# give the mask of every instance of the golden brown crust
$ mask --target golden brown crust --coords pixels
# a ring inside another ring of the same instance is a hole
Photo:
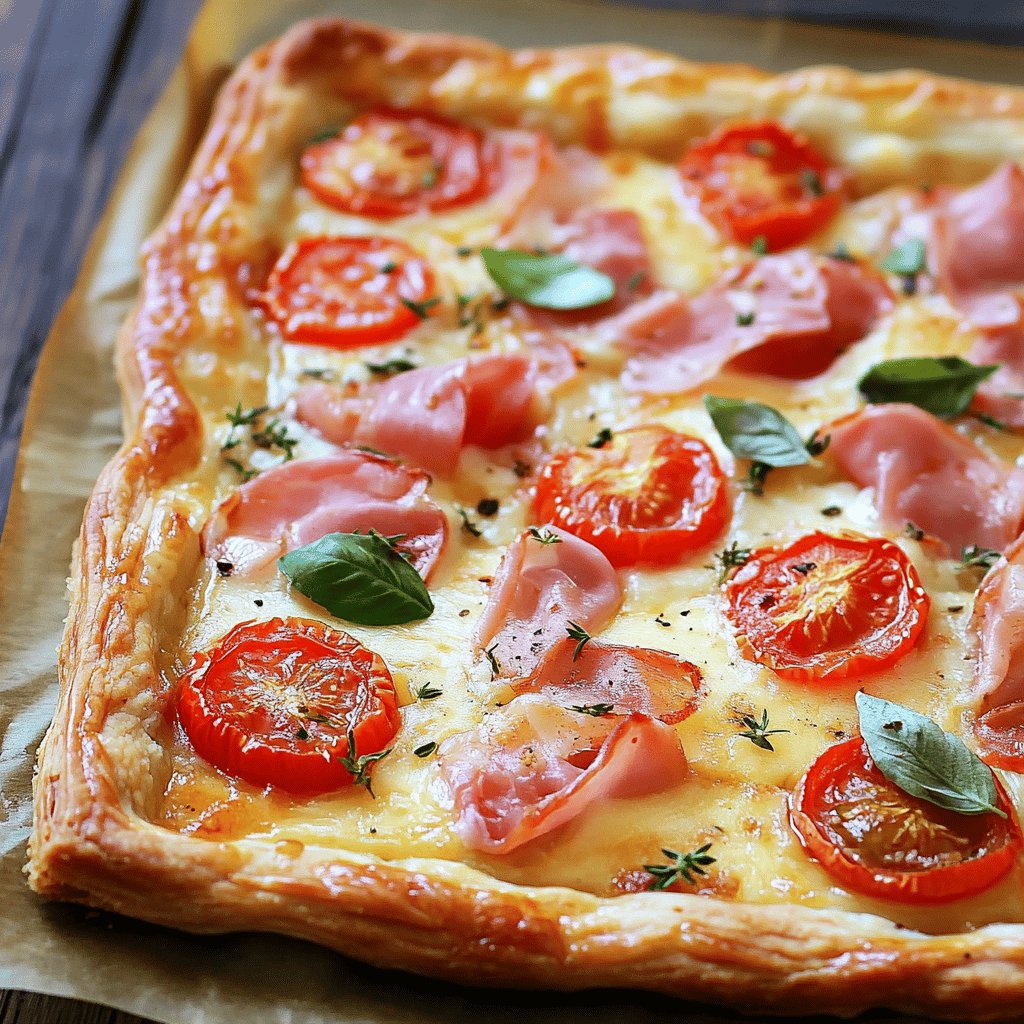
[[[781,116],[805,129],[851,166],[866,189],[921,171],[956,180],[1024,151],[1024,91],[946,80],[914,72],[864,77],[839,68],[817,68],[775,78],[747,67],[702,66],[624,46],[510,53],[487,43],[448,36],[415,36],[340,20],[305,22],[249,58],[226,85],[185,184],[163,224],[145,249],[140,304],[119,339],[119,363],[126,404],[127,443],[103,472],[87,508],[72,568],[71,607],[60,656],[61,701],[39,754],[29,878],[36,891],[199,932],[257,928],[305,937],[373,963],[474,983],[571,988],[620,985],[780,1012],[850,1013],[878,1004],[963,1020],[1015,1015],[1024,996],[1024,927],[990,926],[968,934],[931,936],[906,931],[878,917],[791,907],[742,905],[685,895],[637,894],[604,899],[566,889],[517,887],[448,861],[389,862],[286,842],[216,842],[175,834],[149,823],[145,814],[163,790],[162,715],[168,689],[161,666],[161,637],[176,624],[175,584],[195,571],[199,546],[188,516],[160,487],[195,466],[203,445],[202,419],[178,376],[180,358],[205,330],[198,294],[211,278],[239,299],[269,250],[258,216],[258,187],[265,161],[294,143],[300,104],[343,100],[414,104],[496,123],[542,125],[564,141],[635,147],[669,158],[715,121],[737,114]],[[229,345],[236,324],[220,324]]]

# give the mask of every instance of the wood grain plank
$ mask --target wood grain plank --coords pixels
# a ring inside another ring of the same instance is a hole
[[[0,1024],[154,1024],[145,1019],[107,1007],[89,1003],[31,993],[6,991],[0,993]]]
[[[135,133],[175,65],[200,0],[182,0],[171,4],[141,0],[48,0],[35,26],[20,29],[22,42],[33,49],[13,100],[9,151],[0,181],[0,344],[0,522],[5,511],[30,380],[52,319],[72,286],[88,240]],[[25,0],[17,0],[4,19],[27,24],[20,12]]]
[[[12,136],[16,136],[18,126],[21,122],[30,82],[37,67],[39,41],[46,29],[53,9],[53,3],[40,3],[36,0],[7,0],[6,5],[0,0],[0,181],[13,145]]]

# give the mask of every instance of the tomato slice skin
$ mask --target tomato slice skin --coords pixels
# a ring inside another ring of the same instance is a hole
[[[393,239],[337,236],[305,238],[289,245],[273,267],[261,300],[287,340],[346,349],[385,342],[400,337],[417,324],[421,318],[409,304],[423,304],[434,292],[434,276],[426,261],[404,243]]]
[[[685,185],[696,193],[703,213],[710,221],[726,229],[736,242],[749,245],[762,236],[770,253],[797,245],[825,227],[841,208],[847,175],[829,162],[804,136],[792,132],[774,120],[725,124],[710,136],[694,145],[681,159],[677,168]]]
[[[616,568],[639,564],[668,565],[680,562],[688,553],[709,543],[723,530],[728,514],[727,483],[714,454],[702,440],[655,425],[648,425],[617,432],[604,447],[569,450],[556,454],[540,470],[534,507],[535,517],[542,522],[550,522],[597,546]]]
[[[343,788],[354,780],[340,760],[348,754],[347,729],[352,728],[357,756],[381,752],[395,735],[401,723],[393,680],[383,660],[349,635],[312,619],[277,618],[266,621],[248,621],[237,625],[208,650],[197,652],[180,682],[177,703],[178,717],[196,752],[220,770],[260,787],[273,786],[297,795],[311,796]]]
[[[826,749],[807,771],[790,800],[790,823],[808,854],[845,887],[869,896],[906,903],[929,904],[948,902],[983,892],[1011,870],[1021,851],[1022,835],[1006,793],[997,779],[999,806],[1009,815],[1004,819],[993,813],[969,816],[945,810],[905,793],[884,777],[872,760],[862,739],[856,736]]]
[[[815,531],[783,549],[769,548],[757,551],[725,582],[726,614],[737,630],[739,647],[746,658],[767,666],[784,679],[799,681],[834,681],[880,671],[892,665],[914,648],[926,623],[930,602],[912,563],[896,544],[881,538],[870,538],[850,532],[835,536]]]
[[[471,203],[489,192],[491,175],[482,135],[468,126],[430,113],[377,107],[358,116],[336,137],[307,147],[300,161],[302,183],[327,205],[346,212],[377,219],[391,219],[422,211],[441,211]]]

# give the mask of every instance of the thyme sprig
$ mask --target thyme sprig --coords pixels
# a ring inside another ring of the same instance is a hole
[[[248,428],[251,447],[268,451],[279,450],[283,457],[283,463],[294,459],[294,450],[300,441],[288,433],[288,426],[276,416],[264,421],[270,407],[263,406],[246,409],[238,402],[233,410],[229,410],[225,415],[229,426],[228,432],[219,449],[223,463],[235,470],[245,482],[256,476],[260,470],[249,465],[237,454],[245,439],[243,432]]]
[[[489,664],[491,671],[492,679],[500,675],[501,667],[499,662],[494,652],[497,645],[496,643],[483,650],[483,652]]]
[[[576,622],[570,620],[566,628],[566,631],[569,638],[578,641],[573,653],[572,660],[576,661],[583,649],[593,638],[586,629]]]
[[[600,717],[609,714],[613,711],[615,705],[611,703],[596,703],[587,705],[571,705],[568,709],[577,713],[596,717]]]
[[[962,547],[959,567],[963,569],[974,567],[988,569],[995,565],[1001,556],[1001,552],[995,549],[981,547],[972,544]]]
[[[274,417],[258,430],[254,429],[251,434],[252,441],[255,446],[265,450],[280,449],[283,453],[285,462],[293,460],[294,450],[298,443],[298,439],[290,436],[287,429],[287,425],[282,423],[278,417]]]
[[[547,545],[554,544],[562,542],[562,538],[547,528],[539,528],[531,525],[528,529],[531,538],[542,544]]]
[[[739,736],[748,739],[757,747],[767,751],[774,752],[774,747],[768,737],[773,735],[789,733],[789,729],[769,729],[769,718],[767,708],[764,708],[759,721],[751,715],[741,715],[737,722],[745,727],[739,732]]]
[[[480,538],[483,532],[479,525],[471,518],[467,510],[462,505],[456,505],[455,508],[462,521],[461,526],[462,530],[474,538]]]
[[[664,891],[677,881],[684,880],[691,884],[695,883],[694,875],[704,876],[708,873],[703,869],[717,859],[708,855],[712,843],[707,843],[692,852],[684,852],[663,848],[662,852],[670,861],[666,864],[644,864],[644,869],[654,877],[650,887],[650,891]]]
[[[739,547],[737,542],[733,541],[729,546],[715,556],[719,571],[718,583],[724,583],[732,569],[746,564],[752,553],[750,549]]]
[[[371,767],[392,752],[392,746],[372,754],[359,755],[356,748],[354,732],[351,727],[346,730],[347,750],[345,755],[339,758],[342,765],[352,776],[352,785],[365,788],[371,797],[375,799],[370,772]]]

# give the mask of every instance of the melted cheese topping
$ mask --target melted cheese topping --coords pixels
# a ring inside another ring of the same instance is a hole
[[[605,801],[556,831],[503,856],[465,850],[454,830],[451,799],[432,758],[415,758],[413,749],[473,727],[507,693],[472,656],[472,635],[501,555],[529,521],[530,489],[511,471],[509,455],[469,449],[455,478],[434,481],[429,492],[450,517],[451,541],[430,586],[437,609],[428,620],[385,629],[341,623],[295,592],[272,567],[251,578],[222,578],[205,562],[190,594],[187,623],[178,648],[167,652],[166,672],[172,683],[195,651],[208,647],[238,621],[293,615],[324,619],[381,654],[394,674],[404,708],[394,751],[374,768],[375,801],[357,787],[309,800],[257,789],[226,777],[198,758],[180,732],[173,743],[171,774],[157,822],[181,832],[219,839],[249,837],[358,851],[384,858],[431,857],[469,864],[502,879],[530,886],[559,885],[614,896],[616,877],[662,858],[661,847],[689,850],[710,841],[716,861],[702,890],[721,898],[869,911],[923,930],[960,930],[992,921],[1024,920],[1020,868],[982,895],[938,908],[906,907],[845,892],[805,854],[787,821],[787,798],[811,762],[829,745],[856,732],[855,693],[861,686],[927,713],[948,729],[961,732],[963,703],[973,666],[965,631],[978,578],[881,526],[868,493],[839,478],[827,461],[772,472],[763,498],[734,491],[731,523],[716,543],[669,570],[627,570],[623,608],[600,638],[613,642],[671,650],[700,666],[708,693],[697,713],[676,727],[693,775],[679,786],[639,799]],[[365,362],[404,357],[423,365],[519,346],[507,320],[497,315],[479,335],[457,325],[455,294],[494,294],[478,256],[457,256],[456,246],[493,242],[500,212],[490,200],[442,215],[379,223],[331,211],[293,182],[266,185],[293,190],[277,232],[279,245],[312,234],[384,234],[405,239],[432,262],[446,309],[396,343],[346,352],[282,342],[256,309],[231,308],[231,299],[203,278],[209,343],[192,347],[178,367],[206,419],[208,455],[174,494],[199,530],[212,508],[239,483],[218,452],[227,432],[225,413],[237,403],[284,408],[311,368],[329,368],[338,380],[366,380]],[[742,657],[724,613],[714,553],[732,542],[751,548],[791,541],[810,531],[846,529],[894,538],[914,563],[933,602],[926,630],[916,649],[885,673],[829,684],[789,683]],[[624,355],[580,332],[578,343],[588,365],[558,393],[557,408],[535,439],[514,453],[534,466],[547,450],[586,443],[600,430],[657,421],[706,440],[728,472],[737,469],[701,405],[704,391],[764,401],[786,414],[803,434],[861,405],[855,382],[870,365],[892,356],[964,354],[973,340],[942,297],[903,298],[895,312],[816,380],[793,383],[725,373],[694,393],[653,399],[626,394],[617,381]],[[673,167],[630,154],[611,154],[603,159],[609,180],[593,206],[634,209],[641,217],[657,280],[695,294],[748,253],[721,242],[679,193]],[[825,251],[841,238],[852,251],[879,258],[906,190],[889,190],[851,204],[813,247]],[[778,730],[773,754],[738,736],[737,716],[767,707]],[[967,423],[981,447],[1011,460],[1021,451],[1016,439]],[[475,517],[483,534],[476,539],[461,529],[457,506],[473,509],[482,497],[500,500],[494,518]],[[298,459],[323,454],[331,447],[289,421]],[[427,683],[444,691],[435,701],[415,701],[412,690]],[[1014,776],[1007,781],[1015,798],[1022,792]]]

